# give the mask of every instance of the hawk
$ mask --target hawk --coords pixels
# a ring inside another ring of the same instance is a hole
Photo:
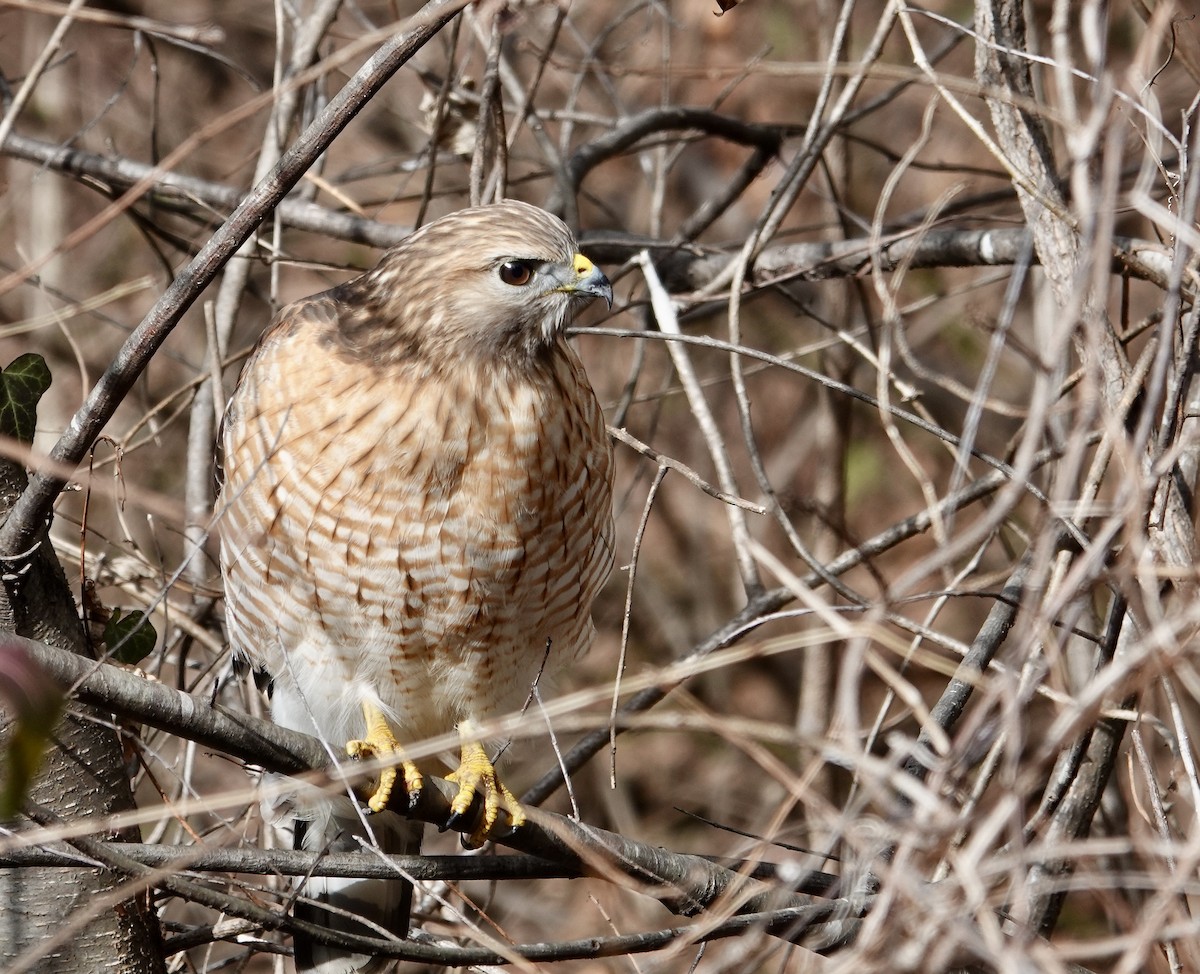
[[[501,783],[476,730],[485,720],[521,709],[543,667],[569,661],[592,641],[591,603],[613,567],[612,454],[600,405],[563,331],[574,299],[613,296],[608,278],[581,254],[563,222],[532,205],[510,201],[459,211],[418,229],[359,278],[281,309],[247,362],[228,406],[222,432],[225,477],[218,522],[228,635],[234,654],[270,676],[274,721],[317,736],[354,757],[392,757],[394,766],[381,776],[366,813],[344,798],[299,809],[296,845],[312,850],[358,850],[364,840],[396,854],[417,851],[421,827],[385,810],[392,788],[420,789],[422,772],[404,756],[404,744],[457,730],[462,744],[451,826],[469,831],[474,844],[525,820],[518,801]],[[405,936],[412,889],[397,880],[308,880],[306,917],[369,936],[370,928],[320,910],[311,901],[325,901]],[[371,958],[298,941],[297,966],[326,973],[376,969]]]

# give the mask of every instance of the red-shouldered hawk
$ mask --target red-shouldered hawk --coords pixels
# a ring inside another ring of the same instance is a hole
[[[312,733],[355,756],[394,755],[402,761],[404,788],[420,788],[420,771],[403,757],[402,744],[458,729],[462,742],[454,825],[466,825],[477,797],[484,809],[471,840],[484,841],[506,813],[514,827],[524,821],[520,806],[499,781],[474,729],[481,721],[522,708],[545,661],[564,662],[587,647],[593,635],[589,607],[612,567],[611,451],[599,403],[563,331],[573,297],[613,297],[608,279],[581,253],[564,223],[534,206],[512,201],[460,211],[421,228],[356,280],[282,309],[247,363],[229,405],[223,432],[225,476],[219,525],[229,638],[234,651],[272,678],[272,717],[284,726]],[[359,849],[359,836],[391,852],[414,852],[420,829],[391,813],[365,816],[347,800],[307,812],[297,842],[307,849]],[[309,880],[304,894],[332,902],[404,936],[411,890],[396,881]],[[328,972],[372,969],[367,957],[298,942],[299,969]],[[396,775],[381,780],[369,806],[383,809]],[[370,935],[368,928],[342,920],[340,928]],[[318,922],[340,925],[322,911]]]

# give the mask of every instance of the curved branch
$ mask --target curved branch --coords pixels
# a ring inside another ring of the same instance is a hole
[[[668,131],[693,130],[765,151],[773,157],[788,134],[799,134],[801,129],[783,125],[765,125],[749,123],[705,109],[668,106],[648,110],[624,119],[601,136],[581,146],[565,163],[563,183],[577,192],[586,175],[598,165],[624,152],[646,137],[660,135]],[[547,209],[558,213],[563,207],[563,201],[557,190],[546,204]]]
[[[176,279],[126,341],[49,454],[52,464],[36,473],[14,507],[0,532],[0,556],[12,557],[26,549],[49,514],[55,500],[67,482],[58,470],[64,463],[73,468],[79,464],[151,358],[186,311],[223,266],[384,83],[460,10],[466,0],[431,0],[411,22],[416,25],[386,42],[338,93],[286,153],[270,175],[255,187]]]

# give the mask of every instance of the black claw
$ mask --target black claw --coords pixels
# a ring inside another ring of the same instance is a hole
[[[443,826],[439,828],[440,833],[449,830],[464,833],[471,832],[480,811],[476,808],[477,804],[474,800],[466,813],[453,812]]]
[[[474,832],[484,813],[484,796],[477,790],[472,796],[470,804],[465,812],[452,812],[445,824],[438,831],[454,831],[466,835]]]
[[[505,839],[510,838],[518,832],[520,827],[511,823],[511,818],[502,826],[493,828],[492,833],[492,838],[497,839]]]

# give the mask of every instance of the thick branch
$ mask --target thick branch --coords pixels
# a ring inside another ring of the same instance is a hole
[[[582,875],[578,868],[528,855],[511,855],[482,857],[443,855],[383,856],[368,853],[320,853],[251,847],[231,848],[209,848],[202,845],[172,846],[137,843],[121,843],[117,851],[145,866],[191,872],[227,872],[250,875],[266,875],[394,879],[398,870],[414,880],[452,882],[576,878]],[[96,864],[65,848],[38,846],[0,851],[0,868],[16,868],[32,866],[73,867]]]
[[[106,156],[13,133],[8,136],[0,150],[8,156],[33,162],[56,172],[101,182],[113,189],[124,190],[148,179],[153,179],[149,202],[200,204],[206,209],[233,211],[247,198],[244,192],[232,186],[172,171],[156,171],[155,167],[126,158]],[[412,229],[336,210],[302,199],[289,197],[280,201],[274,211],[285,226],[335,238],[382,248],[397,245]]]
[[[906,233],[881,243],[867,238],[785,244],[764,248],[751,264],[746,280],[757,288],[792,280],[817,281],[860,277],[873,270],[872,247],[878,250],[878,267],[885,272],[903,267],[922,268],[1010,266],[1016,262],[1029,235],[1023,227],[972,230],[948,229]],[[593,259],[603,263],[622,263],[646,248],[652,252],[665,282],[675,292],[700,291],[721,275],[735,256],[724,252],[714,252],[608,231],[583,232],[582,244]],[[1167,288],[1172,261],[1169,251],[1157,242],[1115,235],[1112,239],[1112,273],[1122,273]],[[1189,287],[1188,297],[1195,298]]]
[[[1011,97],[985,97],[1000,147],[1023,178],[1013,183],[1039,258],[1060,309],[1097,325],[1094,335],[1075,334],[1076,347],[1085,361],[1090,354],[1103,377],[1105,401],[1112,407],[1121,401],[1130,364],[1098,301],[1080,286],[1079,275],[1082,259],[1078,227],[1072,223],[1057,174],[1050,142],[1042,117],[1032,114],[1027,106],[1036,103],[1029,59],[1022,53],[1027,47],[1024,13],[1020,0],[987,0],[976,5],[975,23],[979,39],[976,52],[976,75],[986,93],[1007,92]],[[1079,294],[1089,294],[1081,304]]]
[[[159,974],[164,968],[156,949],[159,938],[158,918],[145,901],[129,898],[117,876],[77,865],[74,870],[16,869],[0,875],[0,969],[50,971],[56,974],[83,974],[103,967],[114,974]],[[88,712],[68,712],[59,719],[44,693],[24,691],[20,674],[14,686],[30,707],[42,712],[19,716],[0,706],[0,781],[14,789],[21,752],[31,743],[19,744],[20,721],[45,722],[46,740],[32,742],[39,750],[45,745],[38,770],[20,797],[22,806],[39,802],[76,826],[95,829],[110,816],[121,815],[134,807],[118,734]],[[90,651],[65,574],[43,529],[20,571],[0,570],[0,628],[21,632],[51,654],[82,667],[91,666]],[[0,511],[6,508],[26,485],[24,469],[9,459],[0,461]],[[0,648],[0,682],[7,682],[11,701],[14,673],[4,665],[11,657]],[[126,829],[111,838],[133,838],[137,835]],[[18,817],[19,828],[29,823]]]
[[[479,857],[455,855],[388,856],[371,853],[322,853],[253,847],[217,848],[200,845],[169,845],[122,842],[118,851],[144,865],[193,872],[229,872],[238,874],[354,878],[393,878],[399,870],[414,880],[459,882],[478,881],[572,879],[582,877],[582,869],[568,864],[551,862],[533,855],[514,854]],[[781,867],[777,863],[701,857],[756,879],[779,882],[784,872],[792,874],[786,881],[799,891],[824,896],[832,893],[839,883],[838,876],[812,870],[797,881],[791,866]],[[0,869],[32,866],[75,867],[88,863],[77,853],[56,847],[39,846],[0,850]]]

